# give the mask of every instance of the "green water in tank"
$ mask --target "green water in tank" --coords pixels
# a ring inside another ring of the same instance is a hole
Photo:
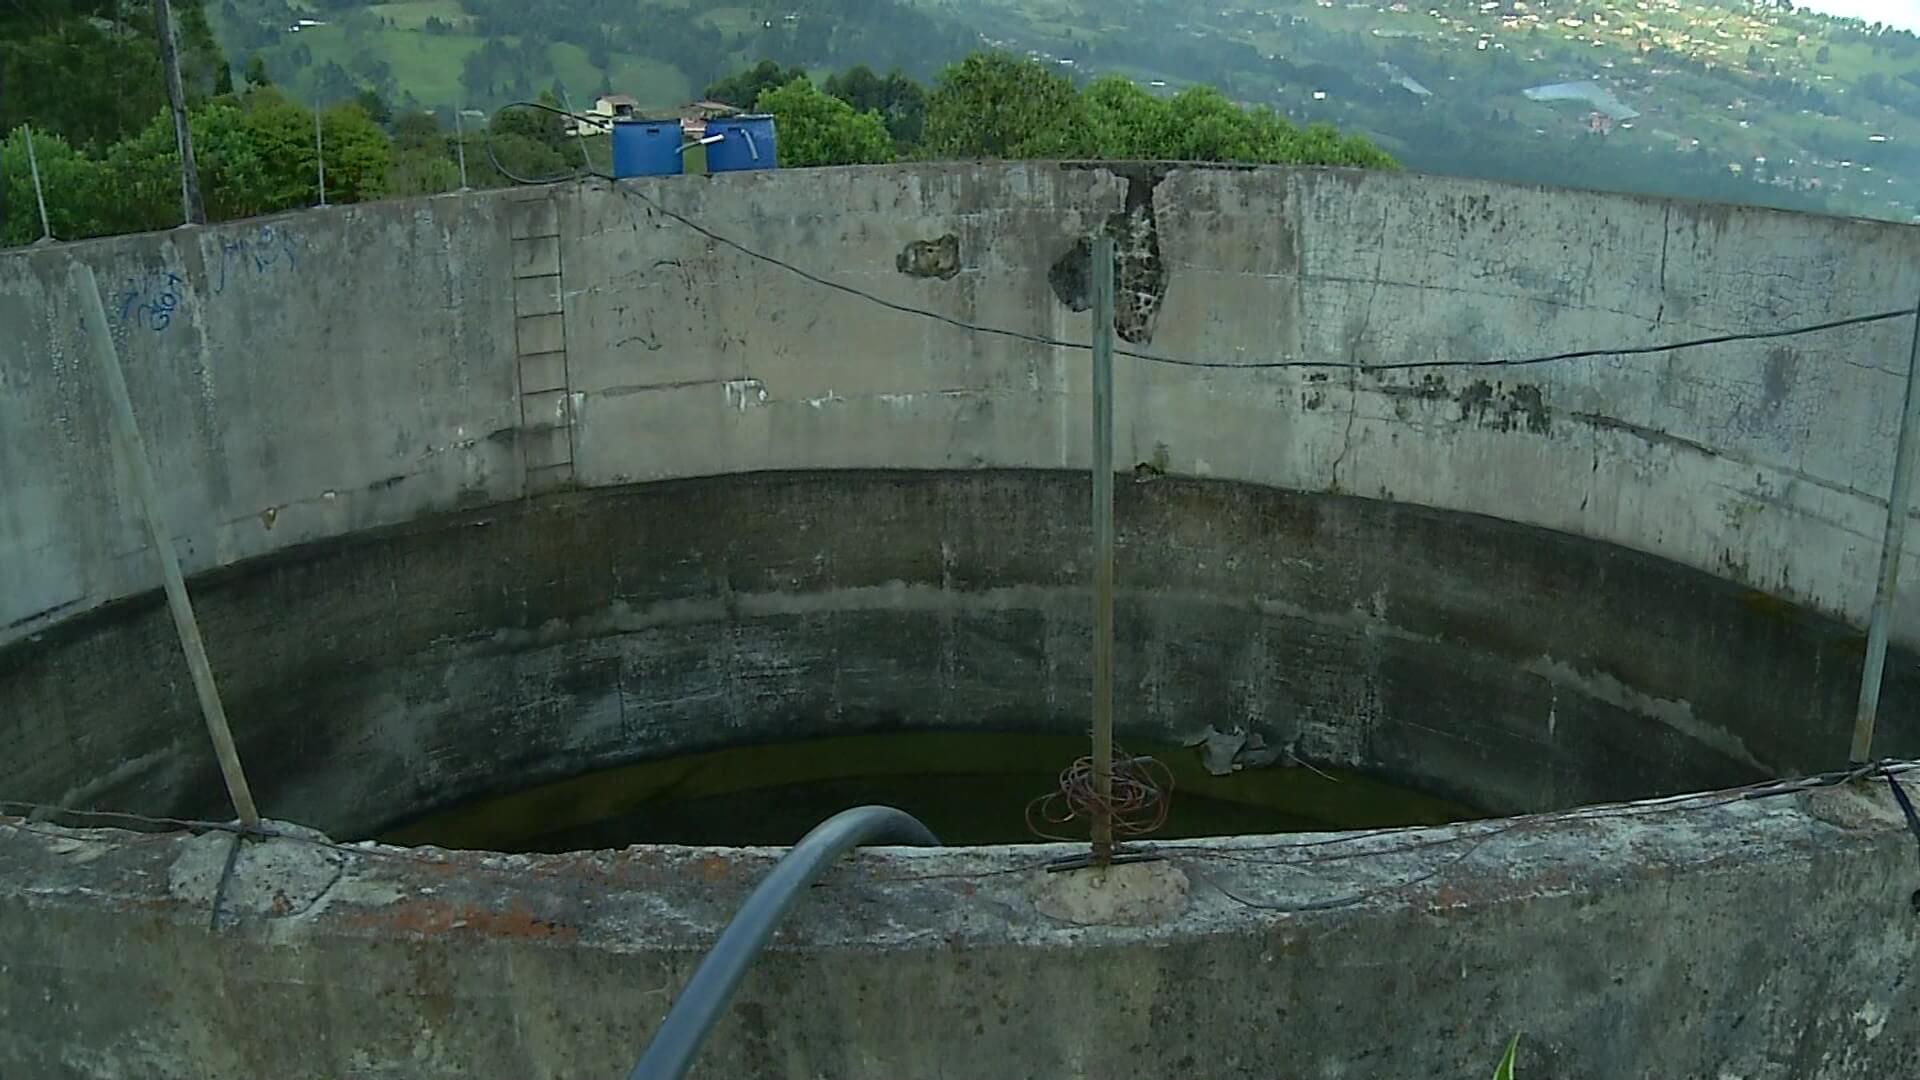
[[[390,829],[378,838],[396,844],[543,852],[615,848],[632,844],[789,845],[832,813],[869,802],[895,806],[920,818],[949,845],[1033,842],[1026,811],[1035,798],[1058,789],[1060,769],[1088,751],[1083,738],[991,733],[915,733],[848,736],[738,747],[616,767],[449,808]],[[1203,765],[1197,747],[1129,744],[1128,751],[1162,761],[1173,780],[1169,817],[1155,838],[1334,830],[1442,823],[1480,816],[1473,810],[1354,772],[1274,765],[1212,776]],[[1071,823],[1057,831],[1073,836]]]

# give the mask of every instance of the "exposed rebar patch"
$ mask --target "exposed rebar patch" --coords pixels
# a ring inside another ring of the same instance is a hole
[[[928,278],[950,279],[958,274],[960,269],[960,251],[958,236],[950,233],[935,239],[909,242],[896,259],[896,267],[898,271],[909,276]]]
[[[1124,173],[1128,185],[1124,209],[1108,218],[1104,230],[1115,240],[1115,331],[1123,340],[1137,345],[1151,341],[1154,321],[1166,293],[1167,275],[1159,250],[1153,193],[1165,174],[1161,169],[1141,168]],[[1091,307],[1091,239],[1083,237],[1054,262],[1047,277],[1058,301],[1075,311],[1085,311]]]

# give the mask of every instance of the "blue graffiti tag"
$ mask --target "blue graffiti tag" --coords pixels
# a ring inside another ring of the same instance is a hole
[[[171,324],[175,313],[186,299],[184,278],[172,270],[156,269],[125,280],[117,295],[120,322],[141,326],[155,333],[165,331]]]
[[[212,292],[217,296],[225,291],[231,274],[236,277],[250,270],[253,274],[263,274],[279,266],[292,268],[297,264],[296,238],[291,234],[270,224],[263,224],[251,233],[232,238],[224,237],[220,240],[220,256],[218,270],[214,277]]]

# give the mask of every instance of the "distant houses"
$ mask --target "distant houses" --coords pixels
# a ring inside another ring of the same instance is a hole
[[[1545,102],[1554,101],[1580,101],[1588,103],[1596,111],[1617,122],[1636,118],[1641,114],[1623,102],[1609,90],[1592,81],[1581,81],[1544,85],[1525,89],[1522,94],[1529,100]]]
[[[614,94],[597,97],[589,109],[572,116],[566,121],[565,130],[568,135],[600,136],[610,134],[614,122],[622,120],[679,120],[683,129],[689,137],[697,139],[703,136],[708,120],[739,114],[742,110],[724,103],[704,100],[690,103],[673,110],[661,110],[659,115],[643,116],[639,102],[630,95]]]
[[[610,132],[614,120],[638,118],[638,101],[629,95],[615,94],[598,97],[589,109],[568,119],[566,126],[566,135],[604,135]]]

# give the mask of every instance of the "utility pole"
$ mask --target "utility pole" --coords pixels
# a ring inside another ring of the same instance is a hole
[[[1917,309],[1905,387],[1904,409],[1897,440],[1877,586],[1870,619],[1868,640],[1849,761],[1859,765],[1870,761],[1875,721],[1883,679],[1892,607],[1896,597],[1910,501],[1916,427],[1920,429],[1920,389],[1915,388],[1920,376],[1920,309]]]
[[[1093,337],[1092,396],[1093,422],[1092,473],[1092,527],[1094,539],[1094,580],[1092,734],[1093,816],[1090,824],[1093,864],[1109,864],[1113,857],[1113,685],[1114,610],[1113,413],[1114,240],[1104,230],[1094,238],[1091,250]]]
[[[154,17],[181,162],[183,212],[185,224],[204,224],[205,216],[193,148],[184,90],[179,64],[172,16],[169,0],[154,0]]]

